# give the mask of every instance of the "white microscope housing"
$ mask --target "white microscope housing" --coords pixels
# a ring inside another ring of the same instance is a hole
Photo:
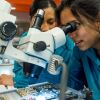
[[[25,53],[29,55],[37,58],[41,60],[43,60],[47,62],[49,61],[50,57],[54,52],[54,50],[61,46],[65,44],[66,41],[65,34],[60,28],[56,27],[46,32],[42,32],[39,30],[35,28],[30,28],[28,32],[27,36],[26,36],[22,38],[21,39],[19,43],[19,49]],[[37,48],[38,48],[41,50],[35,50],[34,46],[37,45],[36,49]],[[41,48],[43,48],[44,47],[45,44],[45,47],[42,51]],[[37,63],[38,65],[38,62]]]

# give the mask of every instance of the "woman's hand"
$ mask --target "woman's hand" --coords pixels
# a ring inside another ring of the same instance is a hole
[[[13,86],[13,77],[10,75],[9,75],[4,74],[0,75],[0,84],[2,85],[9,86]]]

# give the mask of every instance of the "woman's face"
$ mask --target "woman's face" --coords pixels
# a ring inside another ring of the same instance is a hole
[[[46,11],[45,12],[44,16],[44,20],[41,26],[41,31],[47,31],[53,28],[57,25],[55,13],[54,9],[51,7],[48,8],[42,10]],[[34,22],[34,17],[33,15],[30,26],[32,26],[32,25]]]
[[[82,51],[89,49],[87,48],[93,47],[97,49],[100,45],[100,33],[96,31],[96,27],[94,22],[94,25],[93,23],[89,23],[89,22],[85,17],[81,16],[80,16],[83,22],[84,23],[81,23],[74,17],[69,8],[65,8],[61,13],[60,17],[61,21],[62,26],[63,25],[67,25],[65,24],[69,23],[73,21],[77,23],[77,27],[76,31],[72,32],[73,33],[68,33],[71,38],[72,38],[75,43],[75,45],[79,47],[79,49],[84,50]]]

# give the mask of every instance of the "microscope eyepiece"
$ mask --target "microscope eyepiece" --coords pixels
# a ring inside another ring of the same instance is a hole
[[[61,26],[61,27],[66,34],[71,33],[77,29],[76,22],[72,22],[70,23],[66,24],[68,25]]]
[[[35,19],[34,23],[32,27],[35,28],[40,29],[41,26],[43,21],[44,15],[44,11],[41,9],[40,8],[37,12],[36,16],[35,14]]]
[[[16,33],[17,30],[15,24],[11,22],[5,22],[1,24],[0,27],[0,38],[5,41],[8,41],[12,39]]]

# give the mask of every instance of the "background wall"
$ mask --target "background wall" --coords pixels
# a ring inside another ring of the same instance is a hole
[[[5,0],[11,3],[14,8],[15,6],[16,10],[16,11],[21,12],[28,12],[29,10],[30,4],[31,6],[32,1],[35,1],[33,0]],[[53,0],[55,1],[58,6],[61,0]]]

